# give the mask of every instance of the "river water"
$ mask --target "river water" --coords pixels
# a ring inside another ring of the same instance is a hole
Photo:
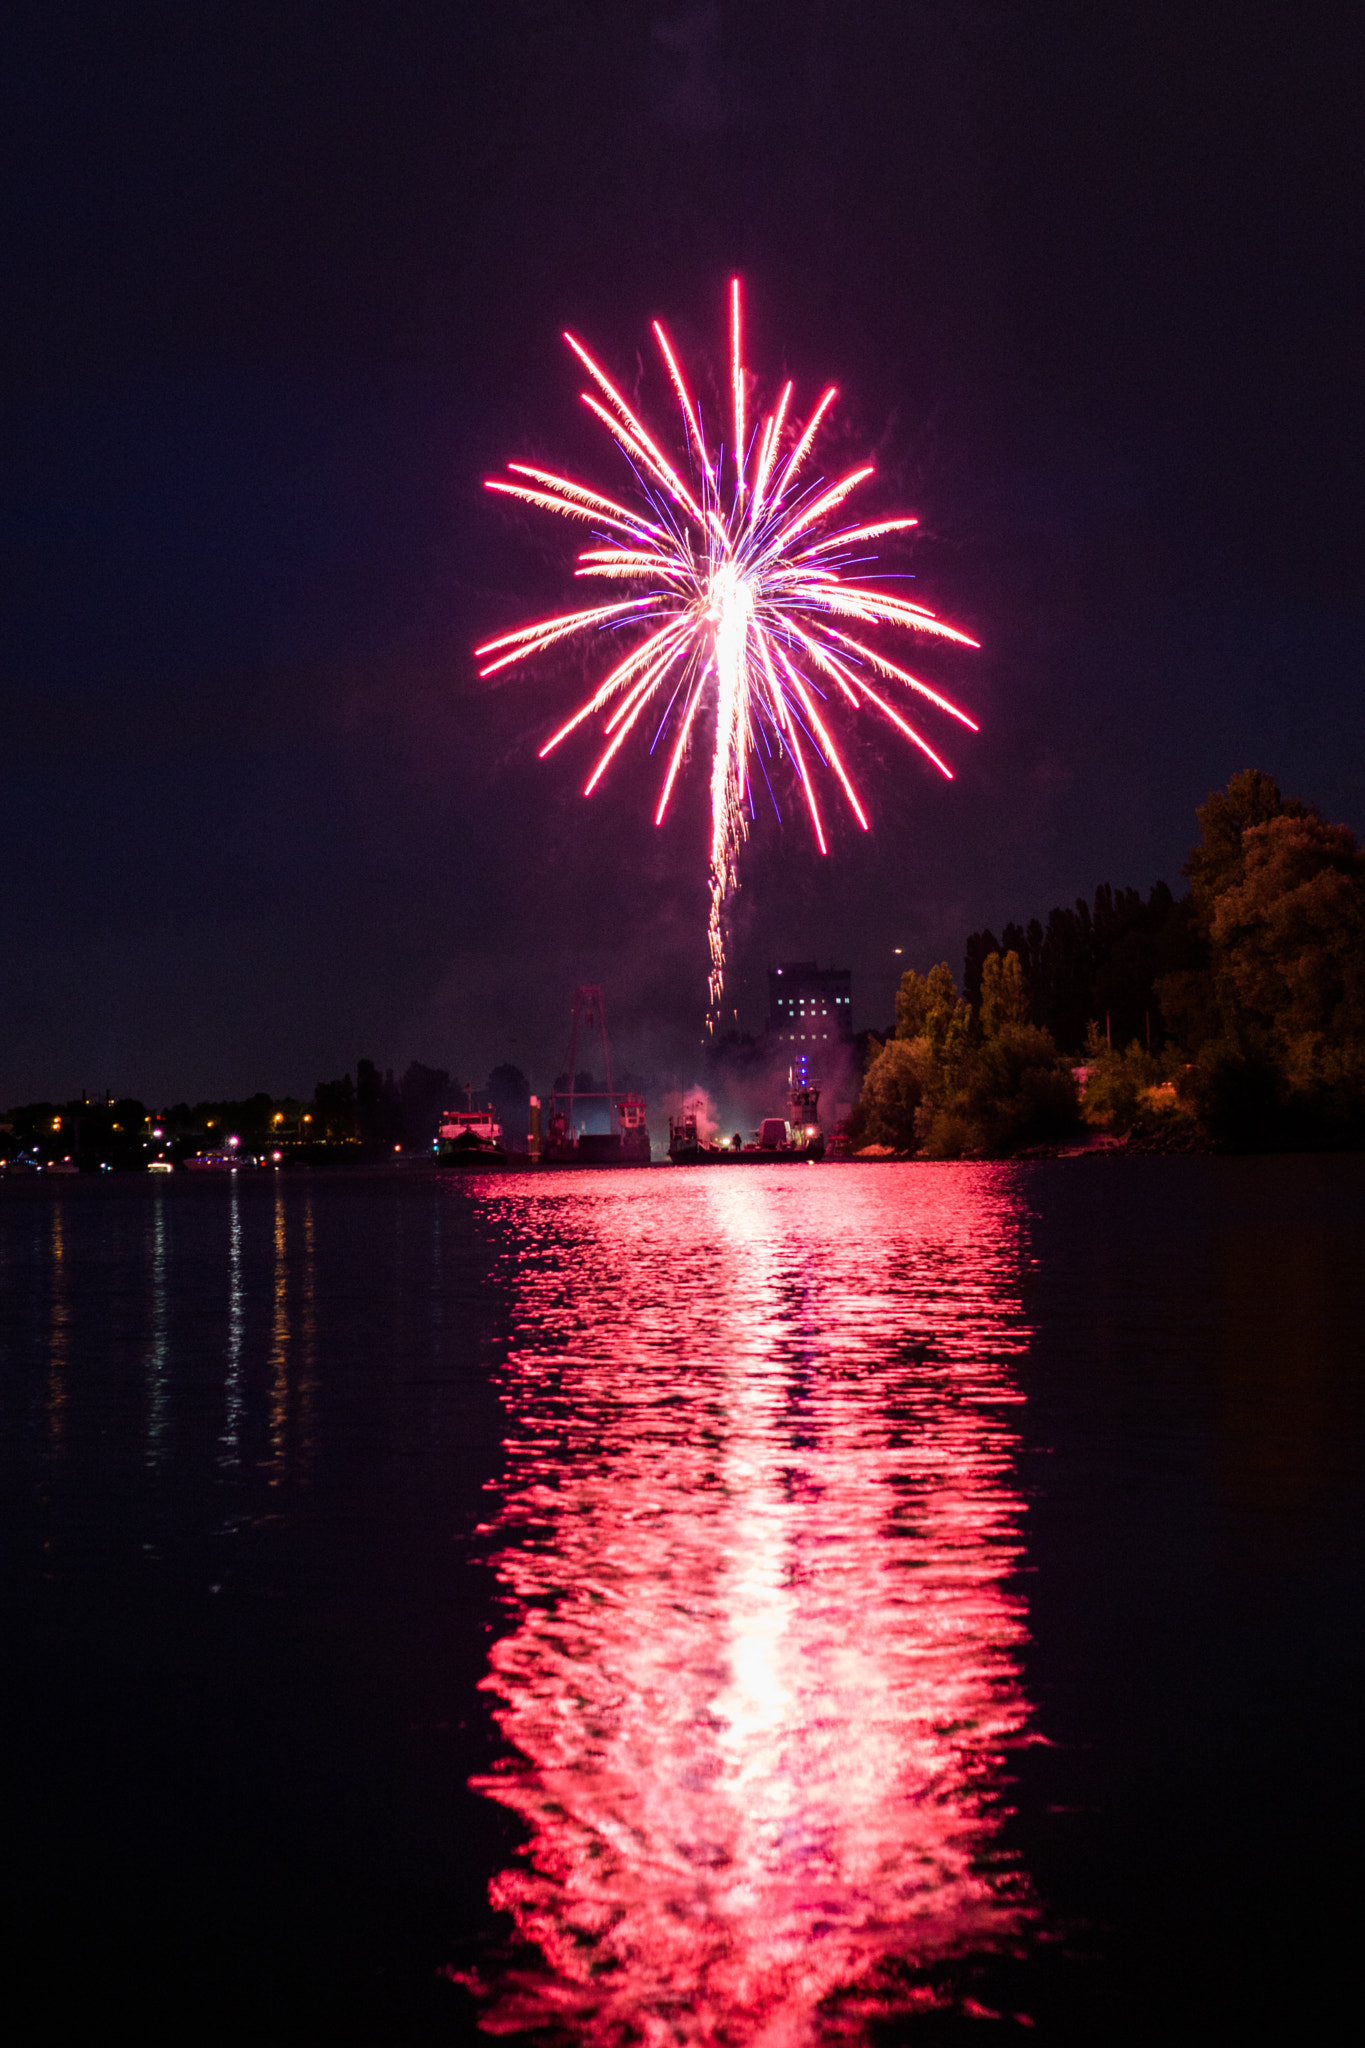
[[[1021,1165],[900,1165],[465,1178],[429,1173],[0,1185],[0,1357],[8,1970],[53,2012],[155,2041],[733,2043],[1149,2039],[1194,2022],[1220,2040],[1272,2021],[1308,2037],[1355,1982],[1365,1498],[1365,1161],[1106,1159]]]

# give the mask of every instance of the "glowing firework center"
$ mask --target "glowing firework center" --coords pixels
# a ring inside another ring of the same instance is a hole
[[[640,635],[541,752],[541,759],[598,712],[608,742],[584,788],[588,796],[647,710],[662,711],[649,752],[672,737],[655,823],[662,822],[702,701],[714,701],[715,721],[710,781],[710,1005],[714,1023],[725,978],[725,907],[737,883],[737,849],[756,810],[750,762],[755,762],[777,809],[768,763],[795,776],[821,853],[827,845],[811,770],[817,762],[832,771],[861,829],[870,825],[820,707],[831,700],[880,712],[950,780],[951,769],[881,690],[918,696],[975,732],[976,722],[943,695],[845,627],[889,627],[972,646],[978,643],[908,599],[846,580],[846,571],[876,560],[856,547],[918,524],[905,516],[852,525],[836,523],[843,502],[874,471],[866,464],[831,485],[804,473],[819,427],[836,393],[831,386],[794,440],[788,427],[791,383],[752,438],[747,438],[739,283],[731,286],[732,484],[724,494],[724,449],[712,456],[671,345],[658,321],[653,327],[682,415],[691,484],[684,479],[599,367],[571,335],[565,338],[609,403],[581,394],[631,463],[640,503],[630,507],[552,472],[518,463],[485,487],[591,526],[601,544],[580,553],[576,576],[645,587],[643,594],[543,620],[478,647],[484,677],[583,632]]]
[[[750,585],[732,562],[722,561],[711,580],[708,613],[714,620],[714,658],[717,680],[717,733],[711,774],[712,834],[710,855],[711,913],[709,928],[711,957],[710,994],[713,1011],[718,1003],[723,982],[724,958],[722,919],[723,905],[736,884],[735,861],[736,830],[744,831],[743,797],[749,737],[743,722],[745,695],[742,685],[747,664],[750,630],[756,610]]]

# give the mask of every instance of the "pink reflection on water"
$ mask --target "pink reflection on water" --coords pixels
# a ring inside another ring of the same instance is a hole
[[[1028,1342],[1018,1297],[1021,1207],[1009,1168],[763,1169],[511,1182],[481,1195],[511,1234],[517,1308],[504,1392],[514,1422],[496,1532],[512,1630],[493,1647],[487,1679],[512,1755],[480,1788],[524,1817],[530,1835],[521,1863],[496,1877],[492,1895],[544,1961],[492,1984],[484,2024],[496,2032],[556,2020],[584,2040],[802,2042],[860,2033],[864,2017],[928,2000],[923,1971],[947,1956],[1015,1943],[1032,1914],[1024,1874],[998,1845],[1003,1765],[1029,1724],[1016,1661],[1026,1633],[1024,1600],[1010,1582],[1020,1556],[1023,1504],[1013,1478],[1013,1363]]]

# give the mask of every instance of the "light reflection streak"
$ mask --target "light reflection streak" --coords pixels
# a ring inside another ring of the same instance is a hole
[[[164,1199],[158,1196],[154,1201],[151,1231],[151,1323],[146,1365],[147,1417],[146,1463],[151,1470],[159,1464],[163,1455],[167,1408],[167,1371],[168,1367],[166,1222]]]
[[[314,1414],[317,1385],[316,1241],[313,1197],[310,1191],[305,1197],[302,1210],[303,1257],[302,1268],[302,1303],[299,1325],[298,1408],[299,1418],[299,1467],[301,1476],[307,1474],[314,1448]]]
[[[228,1241],[228,1313],[227,1362],[225,1378],[225,1416],[219,1463],[226,1468],[237,1467],[241,1457],[241,1433],[245,1408],[242,1361],[244,1325],[244,1286],[242,1268],[242,1230],[238,1190],[234,1176],[230,1194]]]
[[[485,1983],[485,2026],[496,2032],[553,2021],[586,2040],[801,2042],[858,2035],[868,2016],[931,2002],[930,1973],[944,1958],[1018,1943],[1033,1915],[1025,1875],[1000,1843],[1008,1750],[1031,1737],[1018,1664],[1027,1618],[1016,1586],[1023,1506],[1013,1475],[1013,1363],[1028,1343],[1018,1297],[1020,1209],[1008,1168],[715,1173],[510,1184],[483,1194],[515,1241],[508,1265],[518,1305],[504,1391],[513,1424],[496,1539],[511,1628],[492,1650],[487,1679],[510,1755],[479,1787],[520,1814],[529,1831],[523,1858],[491,1887],[534,1962]]]
[[[275,1487],[286,1474],[289,1407],[289,1335],[287,1241],[283,1191],[276,1181],[273,1234],[273,1307],[270,1356],[271,1386],[269,1406],[270,1484]]]
[[[70,1335],[70,1307],[68,1299],[64,1222],[61,1202],[56,1200],[53,1204],[49,1244],[50,1280],[50,1310],[46,1412],[50,1452],[55,1454],[63,1450],[69,1397],[67,1384]]]

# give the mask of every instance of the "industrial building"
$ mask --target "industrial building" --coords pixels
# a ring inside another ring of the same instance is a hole
[[[766,1030],[767,1042],[807,1053],[852,1038],[851,1005],[851,969],[820,969],[814,961],[785,962],[769,971],[769,1012]]]

